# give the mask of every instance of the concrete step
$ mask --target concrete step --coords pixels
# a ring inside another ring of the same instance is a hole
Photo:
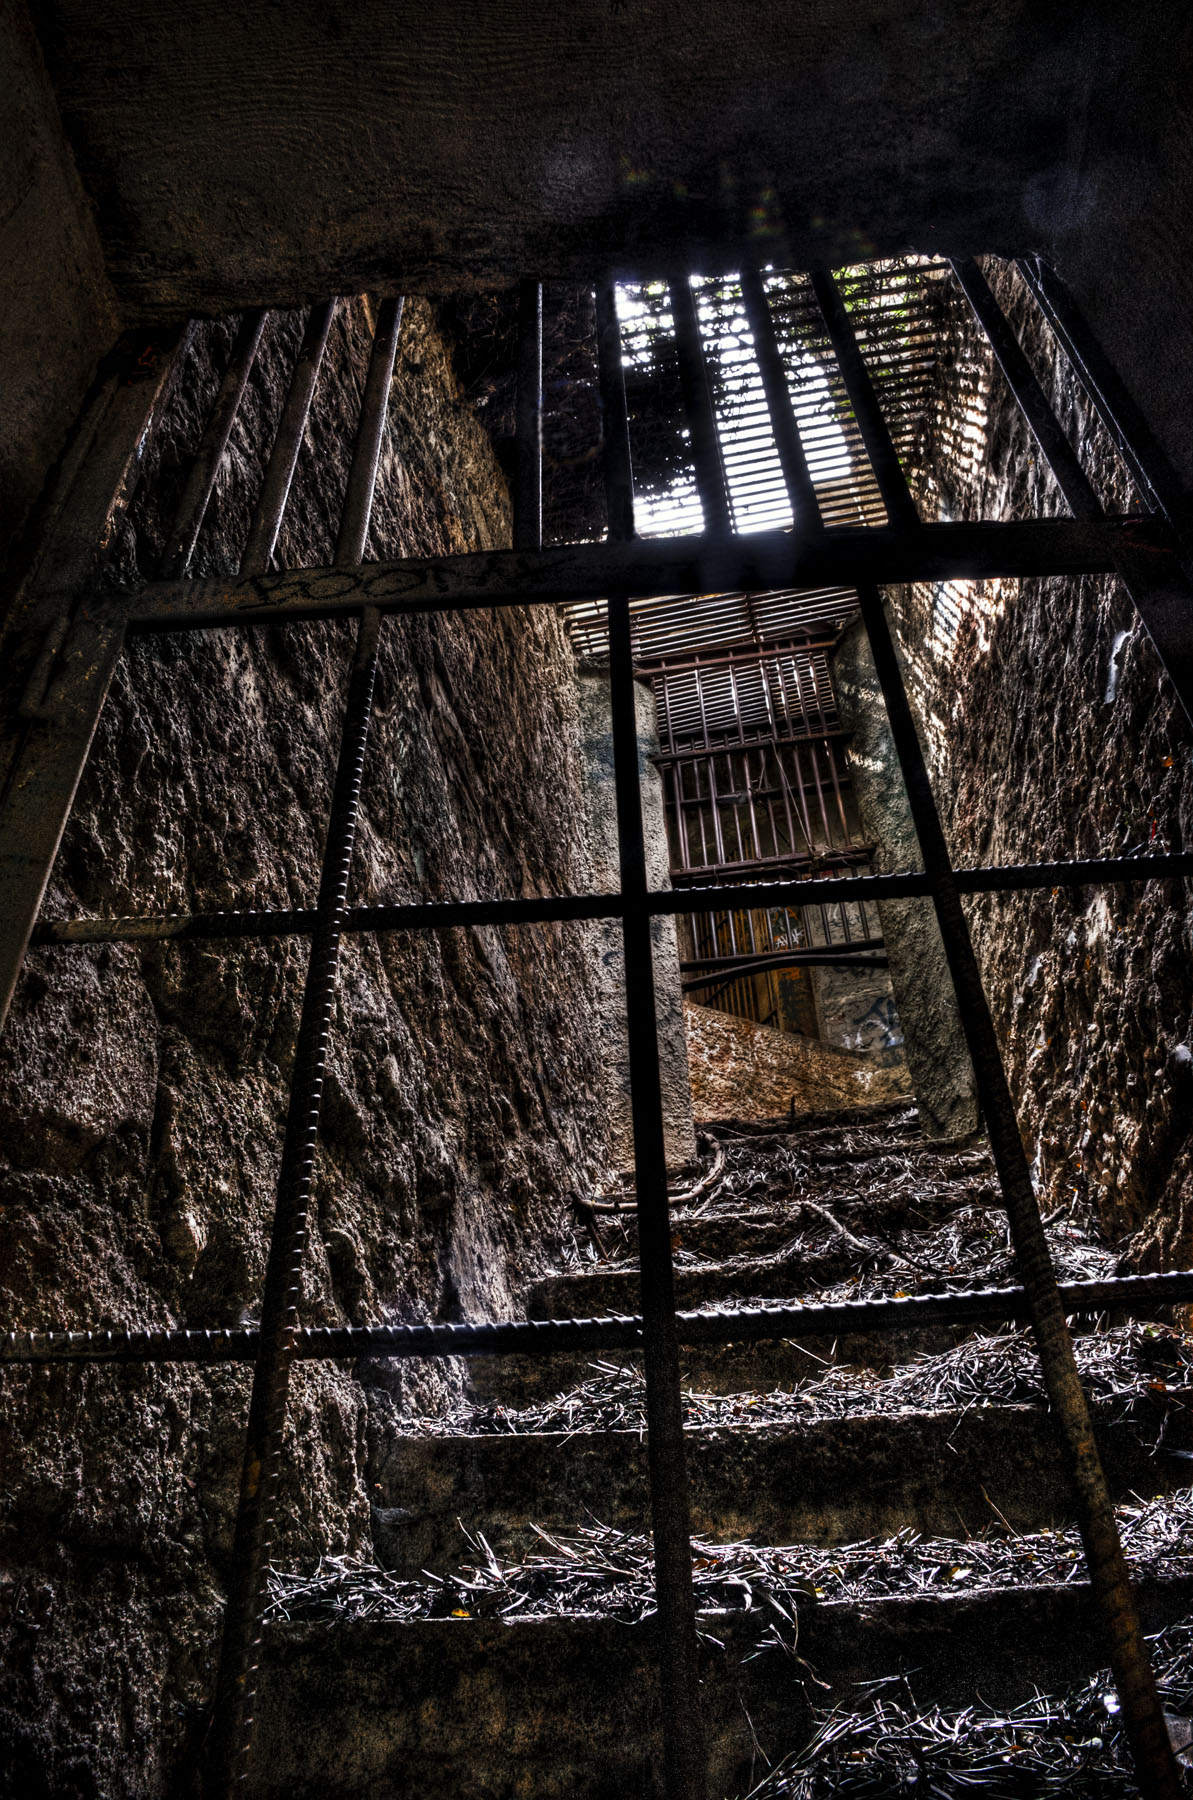
[[[680,1265],[675,1270],[676,1307],[683,1310],[741,1302],[809,1298],[820,1288],[847,1279],[856,1269],[858,1254],[845,1242],[821,1251],[733,1264],[691,1268]],[[592,1318],[612,1314],[635,1314],[639,1309],[639,1276],[633,1266],[560,1274],[535,1283],[527,1294],[526,1311],[529,1319]]]
[[[726,1258],[741,1254],[766,1255],[793,1243],[801,1233],[823,1235],[832,1228],[826,1220],[801,1203],[805,1198],[831,1210],[847,1228],[864,1236],[869,1228],[868,1220],[851,1215],[850,1202],[858,1189],[851,1185],[847,1199],[825,1186],[793,1189],[790,1196],[757,1204],[718,1202],[691,1214],[682,1209],[672,1215],[672,1236],[677,1248],[711,1258]],[[884,1197],[884,1225],[905,1227],[911,1207],[918,1216],[910,1223],[923,1230],[925,1218],[935,1226],[956,1209],[974,1200],[973,1190],[945,1180],[926,1180],[912,1189]],[[637,1223],[635,1214],[629,1211],[614,1215],[598,1215],[596,1222],[612,1256],[636,1255]]]
[[[601,1618],[547,1617],[513,1622],[448,1619],[406,1624],[381,1621],[269,1628],[262,1652],[257,1737],[247,1800],[407,1800],[411,1794],[451,1794],[463,1800],[656,1800],[661,1791],[653,1620],[634,1625]],[[702,1644],[702,1713],[710,1754],[710,1796],[744,1792],[763,1770],[754,1743],[774,1762],[808,1740],[812,1706],[857,1699],[857,1684],[911,1669],[920,1705],[1010,1707],[1085,1679],[1105,1663],[1086,1586],[1075,1583],[978,1594],[799,1604],[798,1660],[777,1649],[758,1657],[759,1614],[708,1614],[701,1625],[720,1642]],[[1193,1580],[1142,1583],[1138,1594],[1145,1630],[1155,1632],[1183,1617],[1193,1599]]]
[[[1051,1422],[1043,1408],[1017,1406],[840,1418],[806,1423],[696,1427],[685,1434],[694,1533],[718,1541],[844,1543],[912,1528],[929,1535],[967,1535],[1001,1520],[1018,1532],[1067,1521],[1071,1508]],[[535,1547],[534,1524],[565,1533],[590,1519],[634,1533],[647,1529],[648,1507],[645,1442],[638,1431],[415,1437],[390,1434],[375,1416],[370,1428],[370,1481],[376,1560],[405,1576],[457,1567],[470,1555],[460,1529],[483,1533],[499,1556],[518,1559]],[[1138,1428],[1108,1416],[1098,1414],[1099,1443],[1114,1496],[1168,1492],[1187,1478],[1187,1463],[1144,1448]]]
[[[687,1347],[680,1350],[681,1378],[685,1389],[710,1394],[763,1393],[789,1389],[831,1365],[867,1368],[885,1373],[920,1356],[945,1351],[972,1333],[968,1326],[944,1325],[831,1335],[811,1333],[783,1340]],[[502,1405],[512,1408],[535,1404],[576,1387],[591,1376],[594,1353],[468,1358],[466,1373],[470,1397],[477,1405]],[[615,1353],[600,1359],[640,1369],[643,1363],[639,1352]]]

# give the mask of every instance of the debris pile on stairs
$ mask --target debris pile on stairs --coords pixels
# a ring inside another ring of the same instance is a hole
[[[1125,1796],[1133,1791],[1029,1333],[1008,1325],[979,1333],[955,1326],[698,1348],[684,1356],[695,1575],[713,1794],[817,1800],[831,1796]],[[444,1793],[476,1797],[657,1794],[652,1590],[640,1359],[574,1357],[477,1359],[470,1403],[453,1417],[374,1426],[375,1562],[328,1557],[309,1573],[275,1575],[263,1683],[262,1795]],[[1009,1279],[1011,1254],[986,1146],[930,1146],[917,1136],[914,1113],[891,1107],[802,1126],[719,1129],[718,1178],[673,1211],[680,1306],[797,1296],[803,1299],[929,1291]],[[1193,1579],[1186,1556],[1193,1537],[1193,1340],[1171,1324],[1079,1321],[1077,1348],[1140,1597],[1177,1739],[1193,1709]],[[531,1317],[566,1317],[635,1310],[634,1225],[628,1212],[605,1224],[606,1255],[588,1249],[530,1294]],[[1075,1279],[1114,1273],[1118,1258],[1074,1213],[1046,1222],[1060,1270]],[[296,1729],[307,1735],[301,1768],[286,1745]]]

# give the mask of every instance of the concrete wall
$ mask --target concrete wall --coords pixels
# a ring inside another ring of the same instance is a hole
[[[437,288],[538,270],[587,274],[610,259],[657,262],[683,244],[708,252],[729,242],[779,246],[798,263],[849,260],[904,247],[1021,248],[1041,235],[1036,216],[1072,157],[1070,118],[1097,108],[1119,111],[1114,67],[1085,50],[1091,11],[1126,36],[1113,0],[1042,7],[1025,0],[751,0],[629,0],[560,6],[552,0],[358,0],[350,7],[322,0],[201,0],[164,14],[158,0],[41,0],[36,13],[70,135],[103,223],[104,248],[121,296],[132,309],[233,309],[253,298],[294,302],[312,293],[391,283]]]
[[[117,335],[116,313],[93,216],[67,147],[39,47],[24,7],[7,0],[0,7],[0,233],[0,390],[0,572],[43,487],[47,470],[62,449],[100,359]]]

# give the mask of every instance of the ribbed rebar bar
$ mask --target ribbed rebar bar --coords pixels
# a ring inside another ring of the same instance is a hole
[[[241,561],[241,575],[253,575],[267,572],[276,544],[302,444],[332,321],[339,301],[333,298],[311,309],[291,378],[289,388]]]
[[[1071,1483],[1094,1598],[1105,1635],[1125,1725],[1144,1800],[1178,1800],[1180,1784],[1085,1395],[995,1031],[892,638],[877,589],[859,589],[863,620],[869,639],[953,984],[1010,1226],[1018,1273],[1027,1298],[1044,1380]]]
[[[368,608],[361,619],[348,690],[345,719],[325,846],[315,926],[310,948],[262,1302],[258,1352],[251,1396],[213,1727],[209,1793],[222,1800],[244,1789],[251,1747],[257,1659],[296,1330],[328,1040],[377,662],[380,617]]]
[[[1024,349],[975,262],[959,258],[951,266],[992,349],[1014,397],[1076,521],[1097,524],[1105,514],[1095,490],[1028,361]],[[1127,537],[1116,547],[1114,565],[1146,628],[1189,719],[1193,722],[1193,586],[1172,548],[1158,550]]]
[[[673,889],[649,892],[646,904],[652,915],[718,910],[728,904],[748,904],[752,907],[846,903],[927,896],[931,885],[923,871],[704,884],[677,894]],[[317,918],[314,908],[270,912],[237,912],[42,921],[31,934],[34,945],[269,937],[309,934]],[[609,894],[423,903],[349,908],[341,928],[346,932],[434,929],[458,925],[511,925],[618,917],[622,910],[621,894]],[[954,880],[961,893],[1015,892],[1193,877],[1193,851],[1133,857],[955,869]],[[841,863],[852,853],[836,851],[829,860]],[[812,866],[811,857],[780,859]]]
[[[912,1331],[933,1325],[1028,1320],[1031,1312],[1023,1287],[1009,1286],[843,1302],[764,1302],[676,1312],[676,1330],[681,1346],[816,1336]],[[355,1359],[361,1357],[450,1357],[476,1355],[551,1355],[586,1350],[641,1349],[643,1330],[641,1315],[611,1315],[595,1318],[300,1328],[295,1334],[294,1355],[297,1360]],[[257,1329],[163,1330],[37,1330],[0,1333],[0,1365],[52,1363],[198,1363],[254,1361],[260,1348]],[[1151,1317],[1157,1309],[1193,1303],[1193,1270],[1061,1284],[1058,1290],[1067,1316],[1114,1313]]]
[[[265,310],[256,309],[244,314],[233,347],[230,360],[199,448],[191,468],[163,550],[161,565],[163,579],[185,576],[210,502],[217,475],[269,316]]]
[[[390,392],[404,306],[402,296],[384,299],[379,306],[351,468],[339,530],[335,560],[336,567],[357,566],[363,562],[374,500],[380,452],[388,411]]]

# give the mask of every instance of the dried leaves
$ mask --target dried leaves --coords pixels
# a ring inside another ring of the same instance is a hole
[[[325,1557],[309,1576],[272,1572],[270,1619],[329,1623],[371,1618],[410,1620],[456,1616],[514,1619],[540,1616],[613,1617],[634,1623],[655,1611],[650,1539],[595,1523],[571,1533],[550,1535],[537,1527],[542,1549],[518,1564],[497,1557],[481,1534],[462,1533],[462,1549],[474,1559],[459,1571],[410,1581],[347,1557]],[[693,1541],[694,1579],[699,1613],[757,1611],[762,1629],[759,1646],[794,1645],[797,1605],[820,1601],[860,1602],[896,1596],[985,1591],[1085,1579],[1078,1533],[1073,1528],[1010,1536],[992,1531],[964,1539],[927,1538],[907,1529],[891,1537],[826,1548]],[[1137,1575],[1161,1578],[1187,1572],[1187,1549],[1193,1535],[1193,1493],[1188,1490],[1118,1509],[1126,1552]],[[774,1623],[781,1618],[791,1627],[786,1637]]]
[[[920,1800],[921,1795],[957,1800],[979,1791],[984,1800],[1123,1800],[1138,1794],[1108,1672],[1102,1671],[1087,1683],[1055,1698],[1042,1695],[1006,1712],[993,1712],[978,1704],[956,1713],[918,1707],[911,1683],[901,1676],[869,1685],[869,1693],[858,1707],[839,1706],[820,1713],[813,1737],[805,1747],[768,1772],[744,1800]],[[1154,1661],[1175,1747],[1189,1741],[1189,1715],[1193,1707],[1193,1623],[1181,1623],[1153,1639]]]
[[[1028,1331],[972,1337],[946,1351],[924,1355],[886,1375],[854,1365],[825,1367],[787,1391],[718,1395],[689,1391],[684,1396],[685,1423],[688,1427],[798,1422],[866,1414],[887,1416],[915,1412],[1043,1402],[1045,1397],[1035,1346]],[[1091,1400],[1120,1403],[1122,1417],[1137,1412],[1151,1423],[1159,1412],[1187,1408],[1193,1388],[1193,1339],[1163,1325],[1133,1324],[1077,1337],[1076,1355]],[[519,1409],[491,1405],[412,1423],[411,1431],[437,1435],[566,1433],[570,1435],[645,1428],[645,1383],[640,1369],[631,1363],[595,1362],[590,1380],[567,1392]]]

